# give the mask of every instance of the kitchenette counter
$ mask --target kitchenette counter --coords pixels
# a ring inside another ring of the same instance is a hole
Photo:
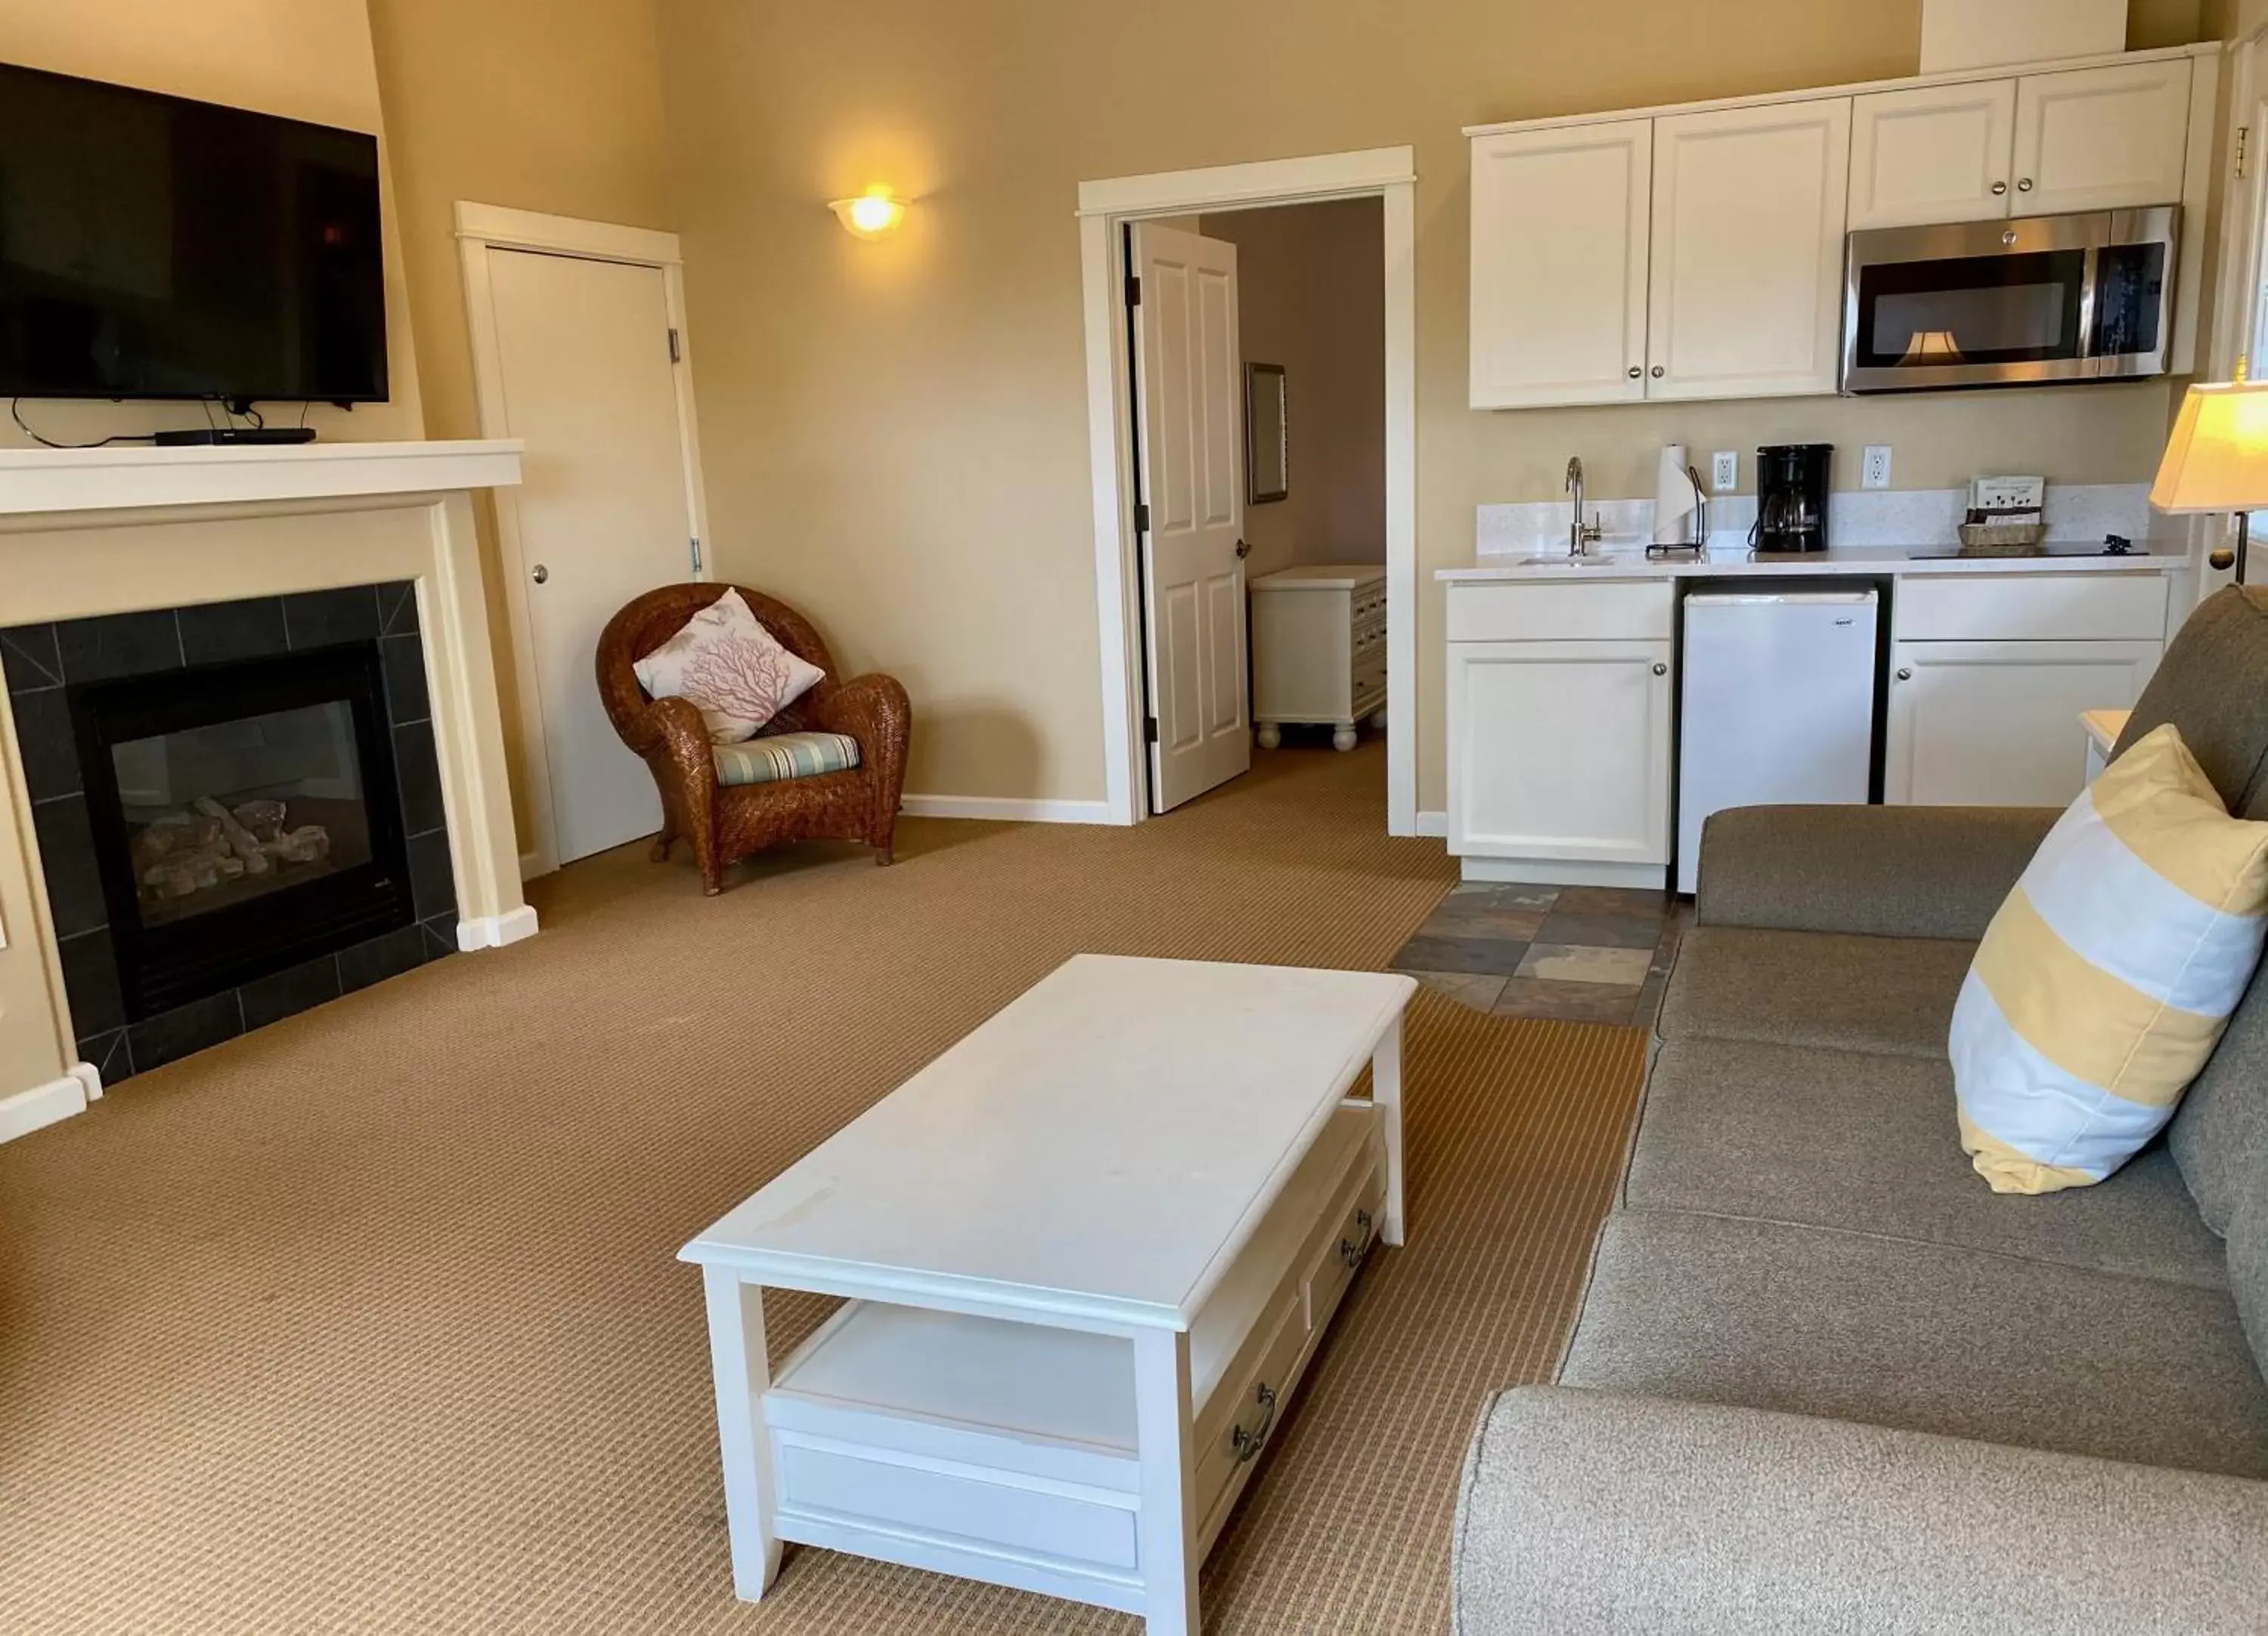
[[[2186,553],[2139,548],[2125,556],[2105,556],[2099,546],[2050,546],[2047,555],[2033,556],[1959,556],[1946,546],[1859,546],[1801,556],[1758,556],[1744,548],[1679,558],[1651,559],[1636,550],[1612,549],[1580,563],[1477,556],[1472,565],[1436,570],[1435,579],[1444,582],[1668,580],[1694,578],[1782,578],[1821,575],[1896,576],[1916,574],[2121,572],[2187,573],[2191,563]]]

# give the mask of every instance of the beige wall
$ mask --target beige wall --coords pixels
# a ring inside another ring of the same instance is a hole
[[[364,441],[420,437],[423,421],[409,299],[400,254],[393,152],[384,133],[368,13],[358,0],[0,0],[0,61],[380,134],[388,257],[387,279],[391,402],[344,411],[315,405],[306,417],[327,438]],[[177,405],[40,402],[26,407],[26,418],[49,438],[73,442],[182,424],[195,409]],[[11,423],[0,419],[0,447],[28,444]]]
[[[1476,502],[1556,496],[1567,455],[1583,453],[1600,496],[1645,494],[1649,455],[1664,440],[1742,450],[1789,436],[1892,444],[1899,487],[1950,485],[1989,467],[2101,481],[2147,477],[2170,404],[2165,383],[1882,402],[1828,400],[1497,415],[1466,409],[1466,123],[1799,87],[1913,72],[1918,53],[1918,0],[1643,0],[1586,7],[1530,0],[1406,8],[1318,0],[1287,36],[1280,9],[1233,0],[1165,0],[1146,8],[1037,7],[1001,0],[942,7],[897,0],[835,9],[680,0],[663,13],[663,64],[700,376],[713,530],[723,570],[806,605],[852,660],[895,668],[912,689],[919,716],[911,788],[961,794],[1096,799],[1103,788],[1077,232],[1072,217],[1079,180],[1410,142],[1418,159],[1420,805],[1441,805],[1440,599],[1429,571],[1468,558]],[[877,181],[920,199],[900,236],[865,245],[836,228],[823,201]],[[2185,6],[2138,5],[2137,37],[2155,44],[2198,27]]]
[[[1245,568],[1251,578],[1295,564],[1384,561],[1384,290],[1381,203],[1375,197],[1204,216],[1197,231],[1237,245],[1241,342],[1244,360],[1282,365],[1289,402],[1290,483],[1287,499],[1248,506],[1244,531],[1253,549]]]
[[[453,211],[460,200],[663,230],[672,225],[652,0],[369,0],[379,86],[387,111],[407,275],[431,436],[475,438],[480,431]],[[523,851],[532,846],[517,684],[491,507],[482,496],[481,541],[516,823]]]

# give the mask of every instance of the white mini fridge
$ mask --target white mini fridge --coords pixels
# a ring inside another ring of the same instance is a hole
[[[1678,791],[1677,889],[1690,895],[1698,887],[1701,828],[1708,815],[1728,807],[1756,804],[1867,803],[1873,762],[1878,596],[1874,589],[1758,589],[1699,590],[1685,598]]]

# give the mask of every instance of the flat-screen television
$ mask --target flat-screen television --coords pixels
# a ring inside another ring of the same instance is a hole
[[[0,397],[377,402],[388,395],[377,142],[372,136],[14,66],[0,65]]]

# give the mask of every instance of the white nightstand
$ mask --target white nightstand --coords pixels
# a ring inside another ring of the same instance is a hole
[[[1357,722],[1369,716],[1380,728],[1386,725],[1387,587],[1383,564],[1308,565],[1279,571],[1250,582],[1254,683],[1253,716],[1263,748],[1277,748],[1283,722],[1334,726],[1334,748],[1344,752],[1355,748]]]
[[[2080,719],[2087,738],[2086,782],[2090,785],[2104,769],[2111,752],[2131,714],[2129,710],[2098,710],[2082,712]]]

